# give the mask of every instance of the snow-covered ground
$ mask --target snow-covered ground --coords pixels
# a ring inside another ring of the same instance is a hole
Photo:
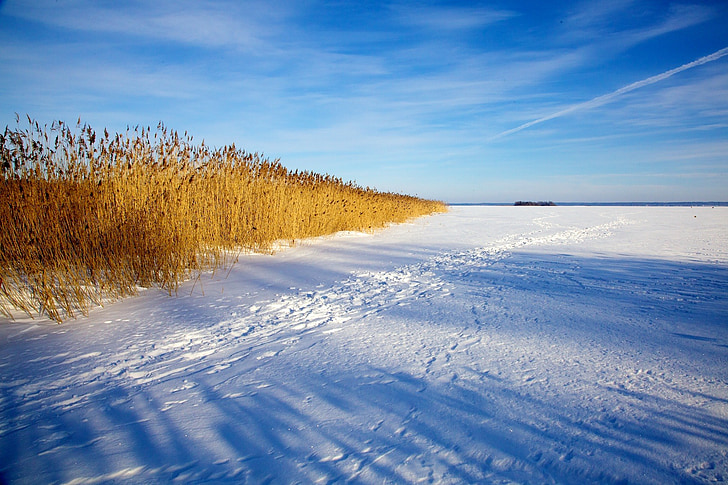
[[[728,480],[728,208],[560,207],[452,207],[450,213],[426,217],[372,234],[345,234],[312,240],[274,255],[244,255],[231,271],[185,284],[175,299],[156,289],[92,312],[91,316],[56,325],[46,321],[0,321],[0,483],[164,483],[168,482],[323,483],[698,483]]]

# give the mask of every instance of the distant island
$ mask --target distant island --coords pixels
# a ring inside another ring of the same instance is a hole
[[[518,206],[556,206],[555,202],[550,201],[546,202],[547,201],[537,201],[539,202],[531,201],[518,201],[513,205]]]

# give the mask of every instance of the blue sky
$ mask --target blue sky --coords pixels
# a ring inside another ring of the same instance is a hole
[[[74,124],[79,117],[99,131],[125,131],[127,126],[164,124],[214,146],[231,144],[278,159],[287,167],[326,173],[379,189],[456,202],[510,202],[521,199],[565,201],[728,200],[728,12],[727,2],[597,1],[569,2],[513,1],[494,2],[198,1],[8,0],[0,3],[0,125],[15,126],[15,112],[46,124],[58,119]]]

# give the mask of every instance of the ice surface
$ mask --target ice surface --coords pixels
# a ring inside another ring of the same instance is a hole
[[[312,240],[274,255],[245,255],[230,272],[184,285],[175,299],[156,289],[91,312],[91,316],[57,325],[47,321],[0,321],[0,481],[11,483],[160,483],[170,482],[289,483],[299,482],[432,483],[706,483],[728,480],[728,208],[612,207],[454,207],[450,212],[391,227],[374,235],[348,234]]]

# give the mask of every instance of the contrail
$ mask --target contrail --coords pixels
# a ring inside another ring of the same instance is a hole
[[[531,121],[509,130],[504,131],[490,138],[489,141],[495,140],[515,133],[535,125],[579,110],[588,109],[606,104],[615,98],[624,94],[648,85],[661,81],[686,70],[717,60],[724,56],[728,55],[728,46],[712,54],[700,58],[696,60],[665,72],[625,86],[615,91],[569,107],[544,117]]]

